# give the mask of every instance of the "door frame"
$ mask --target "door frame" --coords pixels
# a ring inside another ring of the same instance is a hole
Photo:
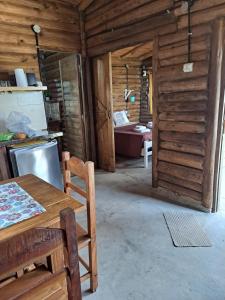
[[[94,89],[95,81],[94,83],[95,78],[94,73],[94,63],[93,63],[96,58],[102,56],[100,55],[96,56],[94,56],[89,58],[89,70],[91,73],[91,77],[92,81],[89,87],[91,89],[92,99],[93,113],[94,117],[93,117],[95,125],[95,146],[96,144],[95,151],[95,155],[97,164],[98,166],[98,151],[97,146],[98,142],[97,141],[96,122],[96,109],[94,97]],[[152,117],[153,117],[155,113],[154,110],[154,86],[153,69],[152,72]],[[111,94],[111,100],[112,114],[113,112],[113,99]],[[135,43],[131,45],[130,46],[140,45],[138,44],[140,43]],[[156,155],[152,153],[152,161]],[[114,51],[122,49],[127,47],[122,47],[124,48],[114,49]],[[153,43],[153,50],[154,52],[155,44],[155,43]],[[108,54],[113,52],[108,52],[103,54],[102,55]],[[115,139],[113,134],[114,146],[115,144]],[[114,158],[116,161],[116,155],[114,152]],[[112,70],[112,61],[111,63],[111,72]],[[148,41],[154,40],[154,38],[153,38]],[[113,149],[111,150],[115,152]],[[90,94],[89,97],[91,98]],[[112,78],[112,73],[111,76]]]
[[[218,212],[220,199],[221,197],[221,182],[222,170],[221,166],[222,162],[222,157],[224,132],[224,128],[225,122],[224,124],[225,112],[225,53],[224,53],[222,62],[221,81],[220,97],[219,106],[218,124],[217,139],[216,143],[215,164],[214,178],[213,195],[213,202],[212,211],[213,213]],[[224,41],[224,47],[223,47],[225,50],[225,38]]]

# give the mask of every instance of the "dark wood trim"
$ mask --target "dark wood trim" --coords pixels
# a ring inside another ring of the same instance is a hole
[[[222,63],[224,47],[224,19],[221,18],[214,21],[213,26],[211,45],[210,65],[209,76],[209,93],[207,121],[206,136],[206,154],[204,166],[203,193],[203,198],[202,202],[203,206],[211,210],[212,209],[212,205],[215,200],[213,191],[215,171],[216,154],[218,125],[218,120],[219,110],[221,95],[221,81]]]
[[[9,164],[7,154],[6,147],[0,147],[0,180],[6,180],[10,178],[11,178],[11,176]]]
[[[158,64],[159,42],[159,38],[158,36],[154,39],[153,50],[152,66],[153,74],[153,125],[152,138],[153,142],[152,153],[152,186],[156,188],[158,187],[158,173],[157,166],[158,162],[159,142],[159,120],[158,105],[159,101],[158,82],[157,78]]]
[[[87,112],[87,116],[89,124],[89,134],[88,132],[89,140],[89,148],[90,156],[88,159],[96,163],[96,139],[95,135],[94,114],[94,100],[92,82],[91,73],[92,75],[91,63],[90,59],[86,56],[84,63],[84,68],[85,88],[85,94],[86,104],[88,108],[86,114]]]
[[[93,97],[91,79],[91,75],[90,60],[87,56],[86,31],[85,33],[85,15],[82,11],[79,13],[80,19],[80,28],[81,42],[82,64],[82,83],[83,99],[84,117],[85,133],[86,155],[86,159],[96,162],[96,152],[95,137],[94,122],[93,101]]]

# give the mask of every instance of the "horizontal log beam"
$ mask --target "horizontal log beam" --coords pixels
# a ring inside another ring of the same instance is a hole
[[[175,164],[159,161],[158,166],[158,171],[162,173],[164,173],[168,175],[174,176],[178,178],[192,182],[196,182],[197,183],[202,184],[203,178],[203,174],[201,170],[199,170],[187,167],[181,166]]]
[[[182,153],[175,151],[164,150],[160,150],[158,155],[159,161],[164,161],[172,163],[179,165],[190,167],[202,170],[203,168],[203,160],[202,156],[199,156],[191,154]]]

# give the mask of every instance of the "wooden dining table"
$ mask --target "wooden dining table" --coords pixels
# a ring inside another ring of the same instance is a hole
[[[15,235],[23,233],[28,230],[34,228],[56,228],[60,227],[60,211],[69,207],[73,209],[75,213],[85,210],[85,206],[68,195],[34,175],[27,175],[0,182],[0,186],[7,183],[15,182],[36,201],[45,208],[45,211],[40,214],[24,220],[7,227],[0,230],[0,242],[13,238]],[[64,255],[64,247],[59,247],[51,253],[51,267],[52,273],[56,273],[62,270],[65,266]],[[19,265],[18,268],[9,271],[0,275],[0,288],[3,286],[24,275],[24,271]],[[51,285],[47,288],[51,290]]]
[[[85,210],[85,206],[60,190],[51,185],[43,180],[33,175],[27,175],[3,181],[0,182],[0,185],[12,182],[15,182],[31,196],[35,200],[44,207],[46,211],[40,214],[0,230],[0,242],[6,239],[11,238],[15,235],[26,231],[32,228],[43,227],[59,227],[59,215],[60,211],[67,207],[71,207],[75,213]]]

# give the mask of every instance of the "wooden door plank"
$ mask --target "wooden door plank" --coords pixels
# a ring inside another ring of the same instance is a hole
[[[95,95],[96,115],[96,134],[97,138],[98,158],[98,163],[100,168],[107,171],[114,172],[115,170],[115,154],[114,135],[114,131],[112,117],[113,106],[112,101],[112,72],[111,53],[109,53],[98,57],[94,59],[93,67],[94,71],[94,81],[95,87],[94,91]]]

